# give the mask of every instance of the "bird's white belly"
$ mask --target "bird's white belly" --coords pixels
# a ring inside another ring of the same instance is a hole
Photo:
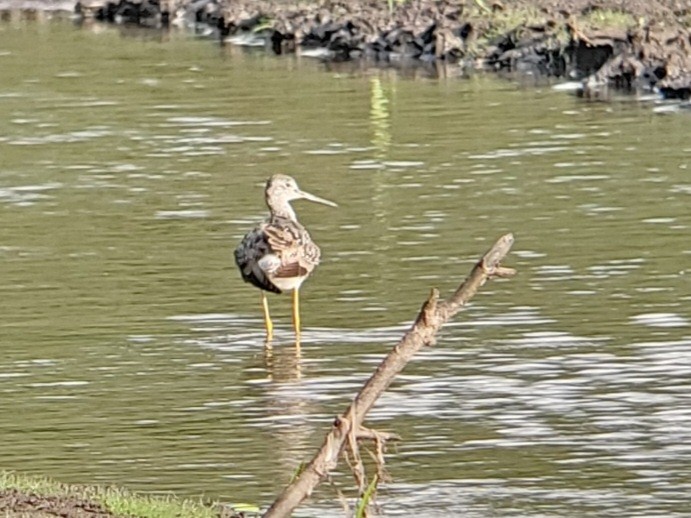
[[[282,291],[288,291],[299,288],[302,283],[308,276],[293,277],[287,278],[276,277],[270,276],[270,282],[277,287]]]

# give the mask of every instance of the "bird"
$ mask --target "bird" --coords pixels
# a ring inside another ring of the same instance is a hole
[[[274,174],[268,179],[265,189],[265,200],[270,212],[269,217],[257,227],[246,234],[234,251],[235,260],[243,280],[260,289],[262,297],[262,304],[266,333],[266,344],[270,343],[273,337],[273,324],[270,315],[266,292],[281,293],[292,289],[292,319],[295,335],[296,345],[299,345],[301,330],[299,304],[299,288],[319,264],[321,253],[319,247],[315,244],[306,228],[299,222],[290,202],[299,199],[303,199],[337,208],[336,203],[301,190],[294,178],[283,174]]]

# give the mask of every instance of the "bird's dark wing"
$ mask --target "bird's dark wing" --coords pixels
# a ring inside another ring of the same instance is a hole
[[[253,230],[246,235],[235,250],[234,254],[236,263],[241,273],[243,280],[250,283],[263,290],[278,293],[282,293],[280,289],[271,283],[268,273],[259,264],[262,258],[273,253],[267,234],[263,230],[264,224],[262,226]]]

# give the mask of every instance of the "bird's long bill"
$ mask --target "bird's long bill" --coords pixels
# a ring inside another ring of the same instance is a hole
[[[301,197],[304,199],[318,203],[334,207],[337,207],[337,204],[328,200],[316,196],[304,191],[300,191]]]

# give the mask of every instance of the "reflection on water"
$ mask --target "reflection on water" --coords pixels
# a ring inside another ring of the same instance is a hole
[[[391,142],[391,136],[389,120],[390,116],[388,107],[389,101],[382,85],[381,78],[377,77],[370,78],[371,88],[371,99],[370,118],[373,132],[372,139],[372,144],[377,151],[378,158],[385,161]]]
[[[0,421],[2,468],[49,474],[68,482],[122,483],[137,489],[266,504],[321,442],[326,429],[408,325],[432,286],[451,292],[497,236],[511,230],[518,238],[509,263],[520,271],[515,279],[493,281],[394,384],[370,415],[371,425],[402,434],[404,441],[386,457],[394,482],[381,487],[380,503],[387,515],[468,516],[689,516],[691,362],[689,241],[688,116],[655,116],[647,106],[587,104],[548,89],[518,90],[513,84],[484,78],[433,80],[376,73],[323,71],[320,64],[223,49],[181,37],[124,38],[108,28],[97,34],[58,24],[0,26],[0,154],[0,246],[2,306],[1,407],[10,418]],[[340,205],[326,218],[307,204],[299,206],[300,216],[322,248],[323,262],[304,287],[302,349],[294,348],[289,297],[271,297],[277,328],[273,347],[266,350],[258,293],[240,280],[231,257],[236,241],[265,214],[258,204],[267,175],[282,171]],[[342,516],[333,488],[323,487],[305,509],[304,516]],[[351,478],[337,473],[333,483],[347,490]]]

